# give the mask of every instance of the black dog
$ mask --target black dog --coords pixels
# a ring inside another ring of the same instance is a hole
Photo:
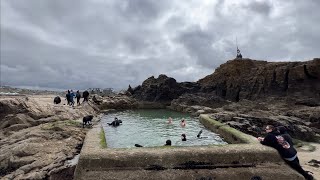
[[[88,115],[88,116],[83,117],[83,129],[84,127],[84,126],[88,124],[91,125],[92,125],[92,121],[93,117],[92,115]]]
[[[61,102],[61,98],[58,96],[57,95],[54,99],[54,104],[59,104]]]

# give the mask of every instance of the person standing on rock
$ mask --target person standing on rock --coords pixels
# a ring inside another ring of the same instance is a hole
[[[81,95],[79,91],[79,89],[76,93],[77,105],[80,105],[80,101]]]
[[[66,95],[67,105],[70,105],[70,92],[71,91],[67,90]]]
[[[74,99],[75,95],[72,89],[70,92],[70,105],[74,106],[74,102],[75,104]]]
[[[83,94],[83,102],[82,103],[86,101],[87,102],[88,102],[89,94],[89,92],[88,91],[84,91]]]
[[[296,149],[286,141],[285,141],[284,137],[280,136],[280,134],[277,129],[273,126],[271,125],[267,125],[265,129],[266,133],[267,131],[267,135],[265,138],[259,137],[258,138],[261,144],[269,146],[275,148],[278,152],[284,161],[292,168],[298,172],[302,175],[308,180],[312,180],[314,176],[312,176],[302,169],[302,168],[299,162]]]

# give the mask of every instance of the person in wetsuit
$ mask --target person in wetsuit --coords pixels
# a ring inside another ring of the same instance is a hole
[[[79,91],[79,89],[76,93],[77,105],[80,105],[80,101],[81,95]]]
[[[114,121],[110,123],[106,123],[111,126],[111,125],[115,127],[120,125],[122,122],[122,120],[120,120],[116,117],[115,117]]]

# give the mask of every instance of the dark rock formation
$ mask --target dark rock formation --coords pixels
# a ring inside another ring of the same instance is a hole
[[[217,68],[215,72],[198,81],[202,88],[202,92],[213,92],[222,97],[234,101],[238,101],[241,99],[256,99],[263,96],[283,96],[314,97],[320,98],[320,59],[314,59],[310,61],[300,62],[275,62],[259,61],[248,59],[236,60],[231,60]]]
[[[139,100],[145,101],[158,102],[169,102],[177,98],[181,95],[185,93],[191,93],[199,91],[200,87],[199,84],[195,83],[187,82],[181,83],[177,83],[175,79],[173,78],[168,77],[165,75],[159,75],[158,79],[153,77],[155,76],[150,77],[143,82],[141,86],[134,88],[131,93],[133,97]],[[129,88],[128,91],[131,91]]]
[[[187,93],[182,95],[178,97],[180,98],[175,99],[171,102],[171,106],[187,105],[188,106],[198,105],[200,106],[219,107],[224,105],[228,103],[222,98],[213,93],[195,93],[193,94]]]
[[[286,126],[293,137],[309,141],[317,141],[317,134],[319,134],[320,128],[320,109],[320,59],[316,58],[312,60],[303,62],[274,62],[260,61],[248,59],[235,59],[229,61],[217,68],[213,74],[209,75],[195,83],[191,82],[177,83],[175,79],[162,75],[157,78],[151,77],[144,81],[141,85],[134,88],[129,88],[128,91],[132,92],[132,97],[141,101],[158,102],[166,105],[170,104],[170,108],[179,111],[190,113],[195,116],[206,113],[214,113],[213,118],[244,132],[256,136],[261,135],[264,126],[268,124]]]

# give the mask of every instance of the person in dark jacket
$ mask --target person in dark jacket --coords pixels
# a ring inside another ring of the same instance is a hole
[[[114,120],[114,121],[110,123],[107,123],[110,127],[111,125],[115,127],[119,126],[122,122],[122,120],[119,120],[116,116]]]
[[[260,137],[257,137],[261,144],[269,146],[274,148],[278,151],[280,155],[289,166],[301,174],[308,180],[312,180],[313,178],[312,176],[302,169],[301,165],[300,165],[296,150],[293,146],[293,145],[286,141],[284,137],[281,136],[279,132],[275,127],[271,125],[267,125],[265,129],[268,135],[264,138]]]
[[[81,95],[79,91],[79,89],[76,93],[77,105],[80,105],[80,101]]]
[[[89,92],[88,91],[84,91],[83,94],[82,98],[83,96],[83,102],[82,103],[86,101],[87,102],[88,102],[89,94]]]
[[[70,104],[73,108],[74,104],[74,99],[75,95],[72,89],[70,92],[70,100],[69,98],[70,102]]]
[[[67,104],[70,105],[70,92],[71,91],[67,90],[66,95]]]

